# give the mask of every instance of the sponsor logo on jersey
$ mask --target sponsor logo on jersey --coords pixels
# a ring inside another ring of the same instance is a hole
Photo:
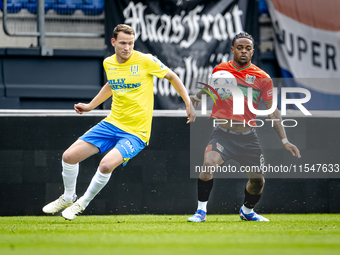
[[[115,90],[126,89],[133,89],[137,88],[141,86],[141,83],[131,83],[127,84],[113,85],[110,85],[111,89]]]
[[[111,85],[120,84],[124,84],[126,79],[110,79],[112,80],[108,80],[108,83]]]
[[[139,65],[132,65],[131,67],[131,71],[133,74],[137,74],[139,70]]]
[[[152,59],[155,63],[159,63],[159,65],[161,69],[162,70],[166,69],[166,67],[160,60],[153,56]]]
[[[260,164],[260,169],[263,170],[265,163],[264,157],[262,153],[259,158]]]
[[[128,150],[126,149],[124,145],[120,144],[120,146],[124,149],[127,154],[129,154]]]
[[[161,62],[160,63],[160,67],[162,70],[166,69],[165,65]]]
[[[273,89],[271,89],[267,91],[267,95],[268,97],[272,97],[273,95]]]
[[[131,141],[126,141],[125,143],[129,148],[132,154],[134,152],[135,150],[131,143],[129,142]]]
[[[245,82],[249,84],[254,84],[256,77],[257,76],[252,76],[248,74],[246,76]]]
[[[221,152],[223,152],[224,148],[223,146],[218,143],[216,143],[216,148]]]
[[[125,83],[125,80],[127,79],[111,79],[113,80],[108,80],[108,82],[112,90],[130,89],[134,89],[140,87],[141,85],[141,83]]]

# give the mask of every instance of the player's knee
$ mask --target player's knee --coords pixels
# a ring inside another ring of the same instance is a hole
[[[206,157],[204,161],[204,167],[217,167],[218,163],[215,159],[210,157]]]
[[[108,174],[112,172],[113,171],[115,167],[111,162],[105,161],[101,161],[99,167],[99,171],[104,174]]]
[[[71,152],[68,150],[67,150],[63,153],[62,158],[62,159],[65,163],[72,164],[76,164],[79,163],[75,161],[73,156]]]
[[[218,165],[218,163],[213,158],[207,157],[206,157],[204,161],[203,168],[206,171],[202,171],[199,176],[200,179],[204,181],[208,181],[212,179],[213,177],[214,167],[215,169]]]

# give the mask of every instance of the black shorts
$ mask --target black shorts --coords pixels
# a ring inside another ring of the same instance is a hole
[[[264,165],[264,159],[260,145],[259,140],[254,128],[249,131],[245,134],[241,133],[235,134],[226,129],[222,130],[218,125],[214,130],[212,134],[211,139],[206,148],[205,153],[212,150],[218,152],[221,156],[224,161],[225,162],[232,159],[240,163],[241,166],[258,166],[260,167]]]

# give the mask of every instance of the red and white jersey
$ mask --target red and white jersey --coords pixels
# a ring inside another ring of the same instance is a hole
[[[244,97],[244,115],[233,115],[233,96],[226,100],[222,100],[222,104],[217,100],[213,106],[212,113],[211,117],[221,119],[230,119],[242,122],[246,121],[247,122],[253,119],[256,119],[256,115],[251,112],[248,107],[248,98],[247,91],[248,87],[252,87],[252,101],[254,109],[258,109],[260,102],[262,97],[265,104],[272,103],[273,91],[273,84],[272,80],[268,74],[250,62],[250,63],[242,67],[238,67],[232,60],[227,63],[224,62],[218,65],[213,69],[213,73],[224,70],[229,72],[233,74],[237,80],[237,87],[242,90]],[[252,122],[252,125],[256,124]]]

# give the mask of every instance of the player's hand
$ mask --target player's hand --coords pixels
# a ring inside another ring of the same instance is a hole
[[[75,111],[79,114],[83,114],[82,113],[91,111],[93,109],[88,105],[90,104],[79,103],[77,104],[75,104],[74,107]]]
[[[195,100],[193,94],[192,96],[191,94],[190,99],[194,107],[197,108],[199,104],[200,101],[197,101]]]
[[[196,113],[192,103],[190,101],[190,106],[188,106],[186,107],[187,117],[188,115],[187,122],[186,121],[187,125],[189,123],[193,123],[195,121],[196,117]]]
[[[301,158],[300,152],[298,148],[295,145],[288,142],[289,143],[284,144],[285,149],[288,151],[294,156],[298,158]]]

